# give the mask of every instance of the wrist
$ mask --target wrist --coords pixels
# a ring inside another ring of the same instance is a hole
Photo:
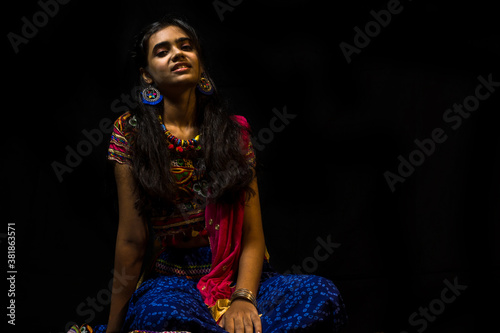
[[[121,331],[120,329],[108,328],[106,331],[106,333],[120,333]]]
[[[255,295],[249,290],[244,288],[240,288],[236,290],[235,290],[232,295],[230,299],[231,304],[233,301],[240,300],[245,300],[251,303],[257,308],[257,303]]]

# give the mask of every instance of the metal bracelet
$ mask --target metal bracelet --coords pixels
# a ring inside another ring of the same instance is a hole
[[[232,302],[236,299],[245,299],[249,301],[257,308],[257,303],[256,299],[254,295],[250,290],[244,288],[240,288],[233,292],[233,293],[230,300]]]

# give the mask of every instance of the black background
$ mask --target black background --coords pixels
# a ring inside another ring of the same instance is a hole
[[[271,123],[274,108],[297,116],[257,152],[262,167],[259,182],[266,239],[273,266],[282,272],[311,261],[319,238],[341,244],[327,259],[306,270],[333,280],[343,295],[351,321],[346,332],[416,332],[422,325],[412,326],[408,316],[441,297],[445,279],[468,287],[427,326],[424,332],[480,332],[498,313],[500,190],[499,87],[456,130],[442,119],[446,110],[474,93],[480,76],[499,82],[500,31],[494,5],[473,1],[401,1],[402,10],[348,63],[339,46],[342,41],[354,45],[355,26],[363,30],[374,12],[387,8],[388,1],[321,2],[317,1],[243,1],[219,17],[211,1],[73,1],[61,6],[16,53],[6,35],[11,32],[21,35],[24,16],[30,21],[41,8],[35,1],[2,4],[6,20],[4,44],[2,171],[3,212],[7,212],[0,240],[7,260],[6,222],[16,223],[16,327],[8,326],[8,332],[63,332],[68,322],[106,323],[108,306],[90,312],[89,298],[103,297],[112,273],[117,216],[112,172],[106,160],[108,132],[70,172],[58,178],[53,168],[54,161],[65,164],[68,146],[75,149],[87,139],[81,131],[97,129],[102,119],[115,119],[119,114],[112,111],[112,101],[130,93],[134,78],[128,54],[133,36],[145,25],[172,11],[184,15],[200,33],[209,62],[209,71],[234,112],[247,117],[256,136]],[[398,183],[392,193],[383,175],[387,170],[397,174],[399,154],[406,158],[417,148],[414,141],[429,138],[435,128],[443,128],[447,137],[403,183]]]

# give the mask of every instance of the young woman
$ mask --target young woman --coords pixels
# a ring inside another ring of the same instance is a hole
[[[116,120],[107,157],[113,161],[119,201],[119,223],[116,243],[115,270],[134,279],[114,279],[108,324],[95,327],[94,331],[107,333],[141,331],[238,332],[336,332],[346,320],[343,301],[332,281],[317,276],[301,275],[279,275],[269,266],[262,225],[255,167],[255,156],[249,137],[249,127],[244,117],[227,115],[222,106],[213,81],[208,74],[200,57],[201,51],[196,33],[186,22],[173,18],[168,18],[150,25],[138,36],[134,54],[142,86],[139,107],[124,114]]]

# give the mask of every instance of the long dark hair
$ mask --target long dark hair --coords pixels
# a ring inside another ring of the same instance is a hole
[[[200,41],[194,29],[184,20],[177,17],[165,17],[159,21],[151,24],[141,31],[136,38],[133,53],[138,74],[140,68],[147,68],[147,51],[149,38],[158,31],[169,26],[176,26],[182,29],[190,38],[205,71],[205,75],[211,82],[214,88],[214,93],[208,96],[196,91],[196,124],[199,130],[202,149],[191,156],[198,163],[197,167],[206,175],[209,186],[209,193],[208,200],[234,202],[242,191],[247,192],[247,198],[254,193],[249,186],[253,178],[253,171],[245,157],[241,144],[243,128],[231,118],[222,102],[214,82],[207,71],[203,61]],[[142,215],[148,216],[153,211],[173,202],[178,194],[178,186],[170,171],[171,155],[167,147],[166,137],[158,120],[158,114],[163,114],[163,102],[154,106],[145,104],[138,97],[138,107],[130,111],[137,120],[135,137],[131,146],[132,152],[132,173],[135,181],[137,197],[136,207]],[[140,91],[148,86],[139,74]]]

